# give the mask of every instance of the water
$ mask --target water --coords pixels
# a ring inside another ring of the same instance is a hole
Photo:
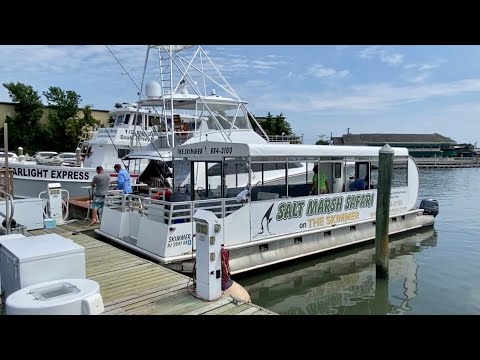
[[[322,256],[273,269],[264,270],[252,275],[247,274],[234,279],[249,291],[253,302],[280,314],[363,314],[480,314],[480,220],[480,168],[464,169],[420,169],[420,189],[419,200],[430,197],[439,201],[440,211],[433,228],[390,238],[389,280],[376,281],[374,259],[375,250],[373,243]]]

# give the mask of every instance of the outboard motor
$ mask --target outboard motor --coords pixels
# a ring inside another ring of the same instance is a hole
[[[437,200],[431,199],[425,199],[421,201],[419,208],[423,209],[425,214],[433,215],[435,217],[438,215],[439,211],[439,205]]]

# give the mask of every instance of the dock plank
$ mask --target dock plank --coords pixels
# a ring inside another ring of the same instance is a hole
[[[191,278],[136,255],[130,252],[89,236],[83,232],[95,229],[100,225],[89,226],[88,221],[78,220],[50,229],[28,231],[26,236],[32,236],[53,233],[70,239],[85,249],[86,267],[87,277],[99,283],[105,310],[101,315],[216,315],[270,315],[274,313],[253,304],[237,303],[233,302],[231,297],[223,295],[220,299],[213,301],[208,301],[198,298],[189,286],[193,283]]]

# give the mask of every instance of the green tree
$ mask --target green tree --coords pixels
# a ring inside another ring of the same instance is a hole
[[[275,133],[273,116],[272,115],[269,111],[265,119],[261,125],[265,132],[269,135],[276,135]]]
[[[285,116],[281,113],[275,117],[274,120],[274,129],[276,133],[276,135],[293,135],[292,128],[291,130],[291,125],[287,122]]]
[[[79,136],[85,131],[89,131],[92,130],[100,124],[100,121],[95,119],[92,115],[91,105],[87,105],[82,109],[83,117],[76,116],[70,119],[67,123],[65,130],[65,134],[67,137],[76,141],[75,148],[76,148]]]
[[[69,90],[65,91],[58,87],[50,87],[48,91],[43,93],[47,100],[49,105],[52,110],[49,115],[49,124],[51,147],[57,151],[74,151],[78,144],[79,138],[84,130],[99,124],[100,122],[91,116],[91,106],[86,106],[83,110],[83,117],[78,116],[80,110],[79,105],[81,101],[81,96],[74,91]]]
[[[326,139],[325,141],[326,135],[323,134],[318,136],[321,138],[314,144],[317,145],[328,145],[331,143],[327,140]]]
[[[46,130],[39,122],[43,114],[44,108],[38,92],[34,90],[32,86],[18,82],[16,83],[11,82],[2,84],[7,90],[11,99],[15,104],[15,114],[13,117],[7,116],[5,121],[8,125],[9,147],[14,150],[20,146],[24,147],[24,153],[29,153],[34,152],[42,148],[42,146],[48,144],[48,138]],[[3,140],[3,128],[1,139]]]
[[[269,112],[268,113],[261,125],[265,132],[269,135],[293,135],[292,131],[291,126],[286,119],[282,112],[278,115],[274,116]]]

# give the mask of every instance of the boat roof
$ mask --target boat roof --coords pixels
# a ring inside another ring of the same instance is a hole
[[[196,110],[204,103],[213,111],[235,109],[237,108],[239,104],[247,104],[247,102],[225,97],[215,95],[203,96],[199,96],[195,94],[180,94],[176,93],[172,96],[171,94],[167,94],[162,97],[144,99],[139,101],[140,106],[164,106],[167,110],[171,109],[172,100],[173,98],[173,108],[176,110]]]
[[[343,146],[321,145],[281,144],[247,144],[227,142],[217,142],[206,141],[198,143],[181,145],[177,146],[173,149],[173,157],[180,158],[186,157],[197,159],[217,159],[225,157],[233,158],[238,157],[357,157],[361,156],[368,157],[375,157],[379,155],[379,151],[382,147],[366,146]],[[409,156],[408,148],[392,147],[394,151],[394,156]]]

